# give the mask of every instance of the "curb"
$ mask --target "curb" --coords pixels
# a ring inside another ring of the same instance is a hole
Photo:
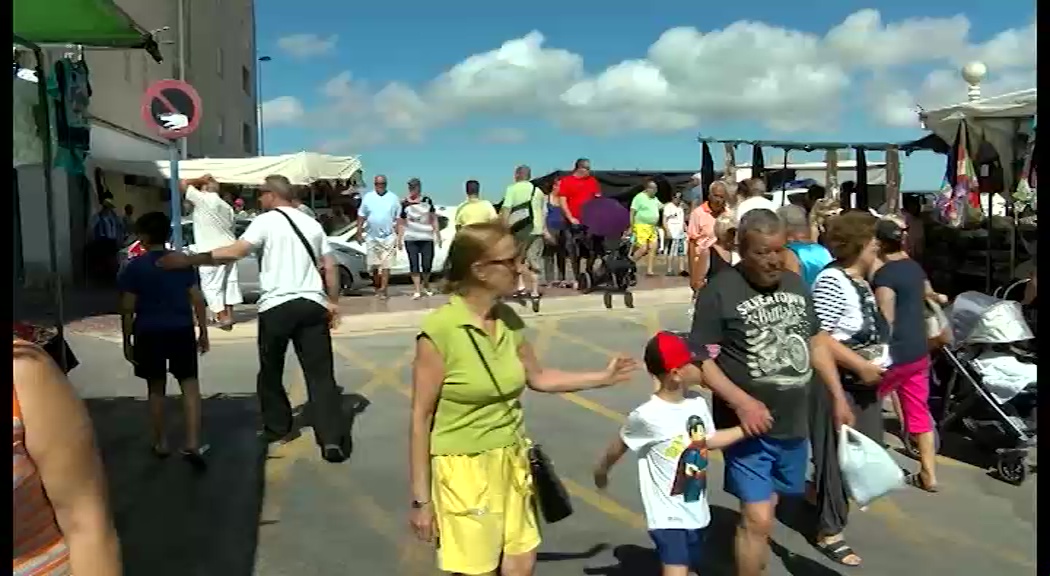
[[[434,308],[396,312],[381,312],[344,316],[338,329],[331,333],[334,338],[354,336],[365,334],[408,330],[417,328],[423,318],[434,309]],[[584,313],[605,312],[615,315],[621,315],[632,310],[623,307],[622,296],[614,294],[612,310],[605,309],[602,294],[588,294],[555,298],[544,304],[540,312],[535,313],[526,307],[515,307],[522,318],[561,317]],[[641,308],[688,303],[693,296],[690,287],[674,287],[633,292],[635,311]],[[209,330],[211,342],[221,342],[255,340],[257,333],[256,319],[236,324],[231,331]],[[120,337],[112,334],[85,331],[74,333],[120,343]]]

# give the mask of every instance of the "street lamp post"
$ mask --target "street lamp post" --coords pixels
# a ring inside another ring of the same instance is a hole
[[[258,125],[257,129],[258,147],[258,155],[263,157],[265,152],[264,143],[264,123],[262,103],[262,64],[273,59],[269,56],[259,56],[256,68],[257,83],[256,100],[258,112],[257,113],[257,119]]]

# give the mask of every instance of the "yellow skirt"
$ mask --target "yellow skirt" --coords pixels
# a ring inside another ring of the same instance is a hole
[[[432,457],[432,491],[439,534],[438,555],[439,568],[446,572],[466,574],[485,574],[497,570],[502,555],[522,555],[536,549],[541,541],[533,499],[533,489],[526,448],[522,445],[514,445],[473,455],[442,455]]]

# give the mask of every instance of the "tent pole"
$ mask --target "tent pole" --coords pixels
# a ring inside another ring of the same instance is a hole
[[[44,180],[49,252],[51,282],[50,287],[55,293],[57,340],[64,343],[64,303],[62,278],[58,270],[53,177],[53,156],[50,125],[51,119],[49,98],[47,92],[47,62],[43,50],[35,44],[15,36],[13,36],[15,42],[31,49],[35,54],[38,92],[41,106],[43,125],[40,130],[42,134],[43,159],[42,163]],[[58,358],[60,368],[66,373],[68,364],[64,345]]]
[[[784,155],[781,188],[782,196],[782,206],[787,204],[786,192],[788,183],[787,178],[789,162],[789,153],[790,149],[784,149]]]

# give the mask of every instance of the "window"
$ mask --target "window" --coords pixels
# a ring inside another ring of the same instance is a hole
[[[220,46],[217,51],[217,62],[216,60],[217,68],[217,73],[219,77],[222,77],[224,73],[224,56],[223,51]]]
[[[252,128],[248,123],[242,123],[242,141],[244,152],[252,152],[254,149],[254,142]]]
[[[218,119],[217,132],[218,141],[220,144],[224,143],[224,119],[221,115]]]
[[[252,95],[251,84],[251,75],[249,70],[246,66],[242,66],[242,88],[246,95]]]

